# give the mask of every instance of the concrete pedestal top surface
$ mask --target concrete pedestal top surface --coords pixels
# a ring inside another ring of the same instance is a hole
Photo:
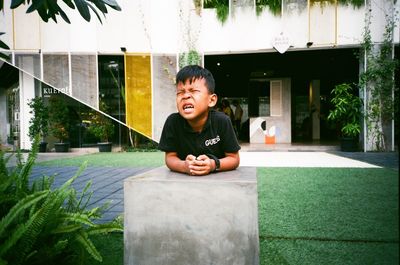
[[[256,168],[240,168],[236,170],[216,173],[201,177],[194,177],[183,174],[172,172],[164,166],[124,180],[124,212],[125,216],[124,237],[124,258],[125,264],[171,265],[186,264],[198,265],[213,264],[223,265],[246,264],[258,264],[259,243],[258,238],[258,221]]]

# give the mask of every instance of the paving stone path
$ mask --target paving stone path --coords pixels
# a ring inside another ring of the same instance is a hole
[[[119,215],[123,214],[124,207],[123,192],[123,180],[128,177],[139,174],[152,168],[145,167],[147,168],[118,167],[87,167],[78,177],[74,182],[72,186],[76,189],[78,193],[84,189],[88,181],[92,181],[92,184],[89,190],[94,192],[88,206],[90,208],[100,206],[110,201],[109,207],[98,222],[103,222],[110,221]],[[79,167],[73,166],[53,167],[55,166],[35,166],[32,171],[31,180],[34,180],[43,176],[50,176],[55,175],[55,179],[53,185],[55,187],[59,187],[77,173]]]

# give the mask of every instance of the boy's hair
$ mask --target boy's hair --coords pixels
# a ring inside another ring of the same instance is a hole
[[[196,65],[188,65],[184,67],[177,73],[176,78],[176,84],[181,83],[179,82],[184,83],[188,80],[189,80],[190,84],[196,80],[204,78],[205,82],[205,84],[210,94],[214,94],[215,92],[215,81],[210,71],[200,66]]]

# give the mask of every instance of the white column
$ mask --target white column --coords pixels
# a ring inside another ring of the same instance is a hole
[[[29,122],[32,116],[29,112],[31,110],[27,103],[33,98],[35,97],[35,82],[34,78],[30,75],[24,72],[20,71],[19,79],[20,81],[20,116],[19,114],[20,120],[20,149],[31,149],[31,144],[32,144],[28,135],[29,131]],[[29,72],[33,72],[34,64],[33,57],[24,56],[19,59],[23,60],[22,65],[23,65],[23,69]]]

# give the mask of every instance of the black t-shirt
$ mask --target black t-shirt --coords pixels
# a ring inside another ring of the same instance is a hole
[[[221,112],[210,110],[205,126],[201,132],[194,132],[188,122],[178,113],[171,114],[167,119],[164,125],[159,145],[159,149],[166,152],[177,152],[179,158],[185,161],[187,155],[191,154],[195,156],[211,154],[219,158],[224,158],[226,152],[231,153],[239,151],[240,149],[232,124],[228,116]]]

